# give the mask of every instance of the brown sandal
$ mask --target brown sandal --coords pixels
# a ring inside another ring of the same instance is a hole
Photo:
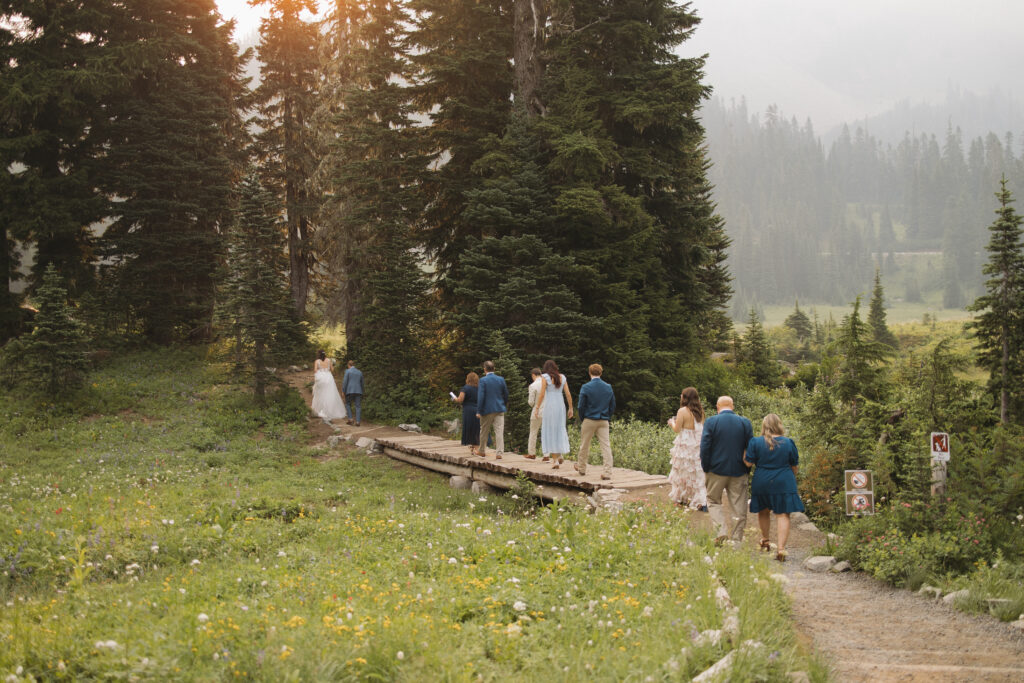
[[[760,542],[760,550],[767,552],[770,552],[771,548],[769,539],[763,538]]]
[[[525,454],[523,457],[527,459],[535,460],[536,459],[536,455],[530,454]]]
[[[541,460],[543,462],[548,462],[551,460],[550,456],[546,455],[544,455]]]
[[[776,555],[776,560],[780,562],[785,562],[787,558],[788,554],[786,550],[779,550]]]

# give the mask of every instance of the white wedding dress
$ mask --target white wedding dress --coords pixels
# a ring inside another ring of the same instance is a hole
[[[347,417],[346,408],[337,388],[333,373],[328,369],[323,368],[316,370],[314,377],[312,407],[313,412],[325,421]]]

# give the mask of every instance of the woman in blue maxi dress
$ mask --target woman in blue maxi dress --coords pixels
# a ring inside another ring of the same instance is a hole
[[[758,521],[762,536],[760,546],[762,550],[770,551],[769,533],[770,527],[770,513],[776,513],[778,537],[776,560],[785,561],[787,555],[786,548],[790,526],[790,513],[804,510],[804,506],[798,495],[796,475],[799,459],[797,448],[793,440],[783,435],[784,431],[781,420],[777,414],[768,414],[762,422],[762,436],[750,439],[743,459],[748,466],[756,466],[751,487],[750,511],[758,513]]]
[[[479,442],[480,422],[477,416],[477,409],[479,377],[477,373],[471,371],[466,378],[466,383],[461,390],[459,396],[454,400],[462,406],[462,421],[461,444],[469,446],[471,455],[476,455]]]
[[[553,460],[552,469],[559,469],[570,449],[566,423],[567,413],[566,404],[568,404],[568,419],[573,418],[572,398],[564,375],[560,374],[556,363],[552,360],[547,360],[543,366],[544,372],[542,376],[544,383],[540,391],[534,411],[535,416],[542,416],[541,431],[541,443],[544,461]]]

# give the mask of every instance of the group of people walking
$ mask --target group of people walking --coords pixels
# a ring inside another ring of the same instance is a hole
[[[615,409],[615,398],[613,388],[602,379],[603,367],[596,363],[589,366],[590,381],[581,388],[575,413],[567,380],[553,360],[547,360],[541,368],[531,370],[532,382],[528,389],[528,403],[530,407],[530,429],[526,459],[536,459],[538,435],[541,443],[542,462],[552,462],[552,469],[560,469],[571,451],[566,422],[577,414],[582,420],[580,452],[573,466],[578,475],[586,475],[591,442],[596,435],[604,461],[601,479],[610,479],[613,462],[609,425]],[[468,446],[473,455],[486,458],[488,438],[494,433],[495,459],[501,459],[504,452],[504,419],[509,397],[506,380],[495,373],[493,361],[484,361],[484,376],[480,377],[474,372],[469,373],[456,401],[461,404],[463,413],[462,444]]]
[[[763,419],[761,436],[755,438],[750,420],[735,413],[732,397],[722,395],[717,402],[717,414],[705,420],[702,404],[696,388],[688,387],[682,393],[678,413],[668,420],[668,426],[677,434],[671,450],[670,498],[674,503],[709,512],[718,532],[715,542],[719,545],[728,540],[741,541],[745,527],[748,502],[748,474],[751,467],[755,467],[749,494],[749,511],[758,514],[758,524],[761,532],[760,549],[770,553],[770,516],[773,511],[777,518],[776,560],[786,561],[791,513],[805,510],[797,491],[796,474],[800,458],[794,440],[785,436],[781,420],[777,414],[768,414]],[[731,516],[726,518],[722,499],[727,499]]]
[[[670,451],[669,498],[677,504],[708,512],[718,531],[715,543],[741,542],[748,510],[758,515],[762,550],[770,552],[770,514],[777,514],[777,560],[785,561],[791,513],[805,510],[797,492],[798,449],[792,439],[785,436],[780,416],[768,413],[762,421],[761,437],[754,437],[750,420],[737,414],[731,396],[718,397],[716,414],[706,419],[702,402],[696,388],[688,387],[681,393],[679,410],[666,422],[676,435]],[[533,368],[528,393],[530,424],[526,458],[536,460],[538,435],[543,462],[551,462],[551,469],[561,469],[570,451],[567,423],[577,413],[582,420],[580,449],[572,468],[580,475],[586,475],[591,443],[596,436],[604,459],[601,479],[611,480],[613,461],[609,426],[616,407],[614,389],[602,379],[603,367],[596,363],[588,366],[590,380],[581,387],[575,411],[568,383],[554,360],[547,360],[541,368]],[[493,432],[495,459],[502,459],[504,451],[504,422],[510,395],[505,379],[496,373],[493,361],[482,363],[483,377],[471,371],[455,401],[462,406],[462,444],[468,446],[472,455],[485,458],[489,440]],[[333,380],[333,362],[320,350],[314,366],[313,411],[325,420],[347,418],[349,424],[360,425],[363,376],[350,359],[343,381],[343,401]],[[748,496],[749,468],[755,468]],[[726,517],[723,500],[727,501],[731,516]]]

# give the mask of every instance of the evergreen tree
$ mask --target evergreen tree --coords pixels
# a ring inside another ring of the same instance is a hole
[[[297,315],[304,316],[314,260],[312,249],[313,218],[318,202],[312,190],[312,178],[318,158],[313,123],[319,87],[317,49],[319,35],[317,22],[302,20],[302,12],[316,13],[317,7],[314,0],[257,0],[250,4],[269,6],[269,16],[261,22],[261,39],[257,54],[261,62],[260,83],[253,94],[258,113],[254,121],[259,131],[256,135],[256,143],[265,185],[277,195],[286,226],[290,286],[293,305]]]
[[[44,272],[42,282],[35,292],[34,302],[38,310],[34,318],[32,332],[9,343],[4,349],[5,361],[15,369],[14,374],[27,385],[38,386],[51,398],[57,398],[63,391],[80,385],[86,373],[86,341],[81,323],[75,318],[73,309],[68,303],[66,290],[55,265],[51,263]]]
[[[233,178],[240,159],[241,123],[236,103],[242,94],[239,57],[230,38],[231,24],[221,24],[213,0],[137,0],[124,4],[120,22],[110,36],[111,45],[122,52],[132,68],[123,74],[124,84],[106,106],[109,116],[99,131],[110,146],[102,161],[102,188],[111,199],[115,219],[102,238],[108,259],[115,264],[114,296],[125,302],[146,336],[159,343],[206,336],[211,322],[216,272],[222,251],[222,231],[228,221]]]
[[[709,198],[702,126],[695,115],[708,90],[700,82],[702,59],[681,59],[674,51],[698,21],[690,11],[667,0],[639,3],[624,0],[604,3],[562,2],[553,14],[542,98],[547,114],[539,124],[548,150],[546,168],[553,193],[554,227],[544,238],[559,254],[572,252],[577,262],[598,274],[580,293],[586,313],[603,321],[595,341],[609,367],[617,368],[616,388],[637,413],[657,412],[658,377],[664,377],[688,355],[704,350],[699,328],[721,327],[723,321],[707,313],[723,303],[727,276],[718,259],[723,246],[722,227]]]
[[[989,259],[982,270],[989,277],[985,284],[986,293],[975,300],[969,309],[979,314],[970,325],[980,347],[979,360],[990,372],[989,388],[999,395],[1000,423],[1019,422],[1024,408],[1024,392],[1021,388],[1024,377],[1024,246],[1022,240],[1024,220],[1012,206],[1014,200],[1003,176],[1000,191],[996,194],[999,204],[996,221],[989,226],[990,240],[987,247]]]
[[[285,286],[287,265],[285,261],[284,242],[277,223],[278,209],[275,195],[263,187],[254,170],[242,179],[239,191],[240,197],[235,221],[228,234],[226,273],[223,281],[224,299],[221,305],[221,317],[242,348],[243,365],[252,377],[255,396],[260,405],[264,405],[266,388],[273,378],[267,367],[270,359],[283,349],[278,342],[290,339],[295,326],[288,295]]]
[[[886,389],[884,371],[885,360],[892,354],[892,348],[875,340],[873,328],[860,317],[860,297],[856,297],[851,314],[845,316],[835,339],[829,346],[828,351],[835,371],[827,380],[832,387],[840,403],[850,409],[852,417],[856,420],[859,410],[866,400],[877,401],[882,398]]]
[[[783,324],[793,330],[799,341],[804,342],[808,341],[814,333],[814,327],[811,321],[808,317],[799,307],[799,303],[797,300],[794,310],[785,320]]]
[[[53,263],[74,296],[88,289],[92,280],[93,236],[88,227],[104,218],[106,203],[95,188],[97,177],[91,160],[101,152],[101,141],[95,134],[97,124],[104,115],[101,105],[116,82],[116,63],[105,44],[115,11],[105,3],[82,3],[77,0],[55,0],[43,3],[32,0],[5,0],[0,3],[0,144],[0,188],[4,195],[0,203],[0,278],[6,283],[13,277],[9,251],[13,240],[35,245],[33,283],[38,286],[47,267]],[[11,320],[14,302],[5,298],[0,301],[0,319]]]
[[[741,345],[741,365],[749,375],[755,384],[767,388],[776,388],[780,382],[780,368],[756,311],[751,308],[748,319],[748,326]]]
[[[888,345],[894,349],[898,348],[898,341],[895,336],[887,326],[884,299],[884,291],[879,270],[876,270],[872,296],[869,307],[868,323],[873,331],[875,341]]]
[[[416,70],[415,102],[419,111],[428,112],[430,125],[419,130],[418,142],[426,154],[421,172],[421,187],[425,209],[420,228],[421,240],[436,263],[440,291],[443,301],[459,276],[458,266],[467,248],[466,239],[485,237],[480,227],[464,215],[468,195],[478,188],[482,178],[471,169],[486,154],[490,140],[503,135],[511,116],[513,14],[510,0],[409,0],[415,19],[408,41],[417,48],[409,56]]]
[[[340,90],[340,106],[330,122],[335,133],[323,171],[334,212],[331,225],[324,225],[325,239],[334,242],[330,266],[343,291],[348,355],[359,359],[370,384],[382,387],[406,379],[415,380],[421,361],[422,310],[425,294],[425,277],[413,249],[412,222],[418,211],[416,175],[424,162],[412,143],[412,97],[406,85],[412,78],[403,40],[403,28],[410,21],[403,7],[387,0],[361,0],[351,29],[349,85]]]

